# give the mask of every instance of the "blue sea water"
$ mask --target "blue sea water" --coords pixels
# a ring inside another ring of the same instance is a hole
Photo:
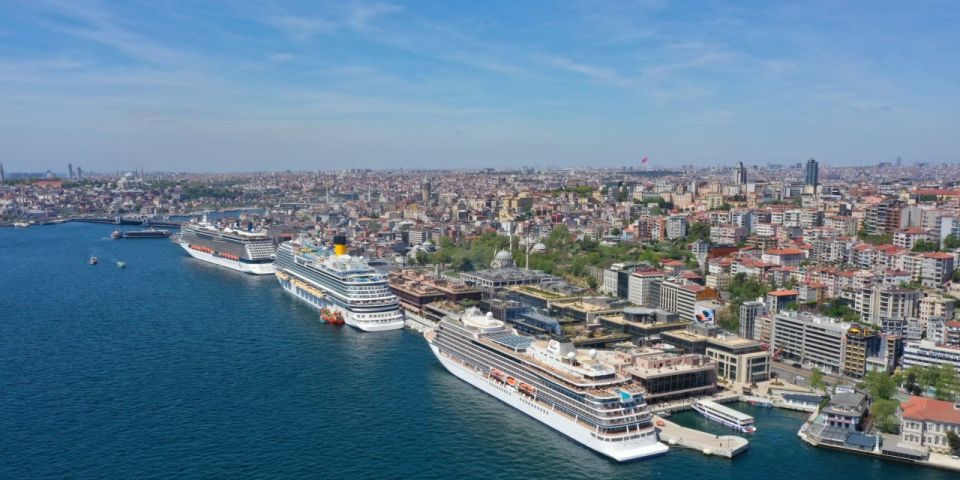
[[[804,415],[739,405],[757,418],[759,432],[752,436],[750,451],[731,461],[680,449],[651,460],[619,465],[591,452],[454,378],[436,362],[420,335],[410,331],[369,334],[319,323],[317,313],[285,295],[272,277],[253,277],[200,263],[166,240],[110,240],[111,225],[66,224],[58,226],[0,230],[0,478],[146,478],[169,477],[291,478],[333,478],[634,479],[791,479],[882,478],[927,480],[957,478],[956,474],[807,447],[795,435]],[[681,423],[717,433],[730,432],[689,412],[673,417]],[[98,256],[100,265],[88,265],[89,256]],[[127,263],[126,270],[115,267],[119,259]]]

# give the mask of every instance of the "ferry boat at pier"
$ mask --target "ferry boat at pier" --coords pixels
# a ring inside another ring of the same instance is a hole
[[[164,230],[149,228],[150,229],[141,230],[121,231],[117,230],[112,234],[112,238],[117,239],[121,238],[124,239],[143,239],[164,238],[168,238],[171,233],[169,230]]]
[[[345,236],[334,237],[334,251],[302,239],[282,243],[276,253],[276,275],[282,289],[320,311],[325,322],[336,324],[343,323],[364,331],[381,331],[401,329],[404,325],[404,316],[399,306],[399,299],[389,290],[386,276],[373,269],[364,258],[347,255]]]
[[[258,275],[275,274],[274,263],[275,248],[271,238],[261,232],[240,229],[222,228],[205,223],[183,225],[177,243],[193,258],[241,272]]]
[[[601,454],[621,462],[665,454],[669,448],[659,442],[652,415],[647,406],[642,386],[630,377],[597,360],[595,351],[586,352],[576,349],[568,339],[554,338],[548,341],[520,335],[512,328],[475,308],[470,308],[461,315],[445,317],[435,330],[426,332],[425,336],[434,355],[448,371],[473,386],[558,431],[573,440]]]
[[[743,433],[753,433],[757,430],[754,425],[755,422],[753,417],[710,400],[696,400],[693,404],[693,409],[709,420],[737,430]]]

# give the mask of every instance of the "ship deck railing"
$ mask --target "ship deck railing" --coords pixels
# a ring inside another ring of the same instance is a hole
[[[636,429],[631,432],[629,425],[638,423],[634,421],[628,422],[611,422],[610,426],[617,426],[618,424],[627,425],[625,432],[599,432],[600,425],[586,421],[584,418],[577,415],[572,415],[562,410],[557,408],[555,404],[547,404],[538,400],[536,394],[530,401],[541,405],[550,408],[552,412],[563,416],[586,428],[593,430],[596,434],[608,437],[627,436],[635,433],[652,426],[652,413],[648,411],[636,415],[642,418],[640,422],[650,424],[645,426],[638,425]],[[453,356],[447,356],[447,358],[469,369],[476,369],[476,367],[461,360]],[[627,415],[619,415],[615,417],[627,418]],[[489,373],[485,377],[490,378]],[[599,417],[606,417],[603,414]]]
[[[583,386],[584,378],[559,370],[554,367],[531,356],[525,355],[522,360],[544,370],[549,373],[569,382],[585,392],[599,398],[609,398],[618,396],[616,389],[621,389],[636,394],[642,394],[646,392],[642,387],[636,386],[613,386],[606,388],[594,388]],[[480,340],[486,344],[502,350],[501,345],[481,335]],[[630,380],[630,378],[617,377],[617,381],[621,382]]]

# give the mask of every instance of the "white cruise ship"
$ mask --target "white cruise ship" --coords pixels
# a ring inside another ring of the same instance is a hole
[[[276,258],[277,277],[284,290],[321,311],[325,320],[331,323],[342,322],[364,331],[380,331],[400,329],[404,327],[404,317],[397,298],[389,289],[386,277],[371,267],[364,258],[351,256],[346,253],[346,238],[337,235],[334,239],[334,251],[313,244],[305,240],[298,240],[282,243],[277,251]]]
[[[192,224],[182,226],[177,242],[191,257],[210,263],[246,273],[259,275],[272,274],[276,271],[273,264],[275,249],[271,238],[261,232],[248,231],[237,228],[222,228],[206,223]]]
[[[710,400],[696,400],[693,404],[693,408],[707,419],[737,430],[743,433],[753,433],[757,430],[754,425],[755,422],[753,417]]]
[[[599,453],[621,462],[649,457],[666,453],[668,448],[660,442],[644,397],[642,387],[631,378],[596,359],[596,353],[577,350],[569,340],[537,340],[521,335],[501,321],[472,308],[458,317],[445,317],[435,330],[427,332],[425,336],[434,354],[445,368],[459,378]]]

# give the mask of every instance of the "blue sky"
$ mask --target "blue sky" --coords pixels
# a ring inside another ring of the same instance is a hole
[[[648,0],[635,1],[505,2],[267,2],[13,0],[0,3],[0,155],[7,171],[64,169],[67,162],[102,171],[126,169],[210,171],[416,167],[629,165],[648,155],[653,166],[799,162],[813,155],[826,164],[845,165],[889,161],[901,154],[905,161],[956,162],[960,149],[960,4],[953,2],[900,1],[734,2]]]

